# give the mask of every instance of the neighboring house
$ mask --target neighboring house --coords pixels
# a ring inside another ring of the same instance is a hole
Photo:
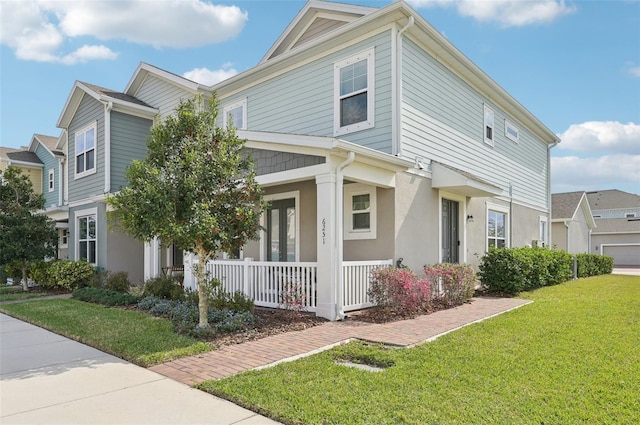
[[[132,160],[146,156],[146,137],[154,120],[172,113],[180,99],[216,92],[220,100],[220,125],[234,124],[254,158],[259,180],[271,205],[262,220],[261,240],[248,243],[239,254],[244,261],[217,262],[206,267],[236,289],[243,289],[261,305],[277,306],[282,285],[300,283],[311,311],[334,321],[348,310],[365,306],[369,269],[399,261],[419,273],[425,264],[443,262],[479,264],[479,257],[492,246],[502,247],[546,244],[550,236],[550,149],[559,142],[558,137],[459,51],[403,0],[379,9],[338,3],[311,1],[306,4],[257,66],[209,88],[144,63],[137,68],[123,94],[76,81],[58,122],[64,133],[56,147],[67,154],[64,170],[68,183],[65,205],[69,208],[69,257],[74,259],[85,258],[102,268],[128,271],[133,281],[157,275],[167,266],[181,263],[182,254],[158,241],[144,245],[106,227],[104,197],[125,185],[124,169]],[[192,286],[189,265],[196,259],[185,256],[185,285]]]
[[[556,249],[564,250],[572,254],[585,253],[591,253],[591,234],[596,227],[589,204],[586,192],[572,192],[568,193],[552,194],[552,246]]]
[[[126,183],[125,170],[132,160],[144,158],[146,154],[146,139],[158,110],[131,96],[86,83],[76,81],[56,125],[64,131],[55,148],[65,152],[67,159],[63,166],[67,184],[64,190],[65,205],[68,209],[69,236],[68,253],[70,258],[76,260],[84,259],[104,270],[128,272],[131,282],[143,281],[143,244],[119,231],[112,231],[107,227],[105,195],[118,191]]]
[[[0,147],[0,171],[6,171],[10,167],[14,167],[20,169],[24,175],[28,177],[32,184],[34,191],[40,195],[42,192],[42,187],[43,171],[44,165],[38,156],[34,153],[25,148],[19,149]]]
[[[592,234],[592,252],[613,256],[615,266],[631,266],[640,267],[640,195],[615,190],[608,190],[588,192],[587,195],[597,227]]]
[[[39,158],[43,165],[42,178],[39,185],[45,199],[45,208],[44,213],[56,222],[59,237],[58,246],[58,259],[68,259],[68,209],[64,201],[65,174],[64,171],[66,157],[64,152],[55,148],[60,138],[38,134],[34,134],[29,145],[28,149]]]

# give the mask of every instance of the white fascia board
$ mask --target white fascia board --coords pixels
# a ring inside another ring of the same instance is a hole
[[[67,130],[65,129],[64,128],[61,132],[59,138],[58,136],[58,141],[56,145],[56,149],[59,150],[63,148],[66,145],[67,141]]]
[[[31,144],[30,142],[28,150],[35,153],[38,144],[42,145],[42,146],[52,157],[56,157],[55,156],[47,146],[43,143],[41,141],[37,136],[35,133],[32,137]]]
[[[133,74],[124,91],[124,93],[135,96],[138,90],[149,74],[153,75],[170,83],[181,87],[182,88],[195,94],[199,93],[210,94],[212,91],[208,86],[200,84],[162,69],[141,61],[136,70]]]
[[[256,176],[256,182],[264,187],[291,183],[313,179],[318,175],[326,174],[330,172],[330,165],[327,163],[287,170]]]
[[[83,89],[80,88],[80,82],[76,80],[72,88],[63,108],[56,124],[57,127],[65,129],[67,128],[72,116],[79,104],[83,94]],[[86,86],[82,85],[87,89]]]
[[[9,166],[12,165],[17,165],[28,168],[33,168],[42,169],[44,168],[44,164],[37,164],[30,162],[16,160],[8,159],[7,163]]]
[[[102,102],[113,102],[113,110],[119,112],[124,112],[133,115],[139,116],[145,118],[153,119],[157,115],[159,114],[159,109],[142,105],[138,105],[133,103],[124,101],[106,96],[101,97]]]
[[[242,130],[237,130],[237,136],[241,139],[245,139],[250,142],[260,142],[272,144],[277,144],[285,146],[292,146],[313,148],[322,149],[330,149],[337,143],[336,139],[328,137],[291,134],[287,133],[278,133]]]

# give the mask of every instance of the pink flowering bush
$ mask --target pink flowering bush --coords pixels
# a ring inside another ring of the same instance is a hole
[[[461,264],[439,263],[425,266],[424,271],[431,285],[435,301],[446,307],[450,307],[460,305],[466,302],[473,296],[477,281],[476,274],[470,266],[465,264]]]
[[[371,274],[370,287],[368,294],[372,302],[376,303],[378,306],[391,312],[403,316],[413,316],[421,312],[429,311],[431,303],[431,283],[426,279],[420,279],[411,270],[403,268],[388,267],[374,270]]]
[[[291,313],[292,316],[298,316],[307,309],[305,301],[305,294],[304,289],[301,284],[298,283],[288,282],[284,290],[280,295],[280,306],[284,309]]]

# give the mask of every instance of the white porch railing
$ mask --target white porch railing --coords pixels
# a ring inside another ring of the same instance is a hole
[[[316,282],[317,264],[313,262],[267,262],[253,261],[249,258],[244,260],[213,260],[208,263],[205,270],[213,278],[219,279],[226,291],[233,293],[239,291],[253,299],[256,306],[277,308],[282,306],[282,295],[288,291],[295,291],[302,295],[306,311],[312,312],[316,310],[317,303],[316,294]]]
[[[373,270],[382,267],[387,267],[393,265],[393,260],[360,261],[343,261],[343,311],[346,312],[371,307],[376,305],[369,300],[368,293],[370,285],[370,275]]]
[[[205,270],[210,277],[220,280],[225,290],[231,293],[238,291],[253,299],[256,306],[275,308],[283,307],[282,295],[288,291],[298,291],[303,297],[303,301],[306,311],[315,312],[317,305],[317,264],[313,262],[269,262],[255,261],[248,258],[243,260],[213,260],[207,264]],[[343,261],[343,311],[346,312],[374,306],[369,300],[367,293],[370,285],[370,272],[377,268],[393,265],[393,260],[377,260],[373,261]]]

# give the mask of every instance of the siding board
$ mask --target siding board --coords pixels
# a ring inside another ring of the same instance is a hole
[[[128,185],[125,175],[126,168],[133,160],[146,158],[147,152],[146,141],[153,123],[151,120],[146,119],[118,112],[112,112],[111,119],[111,191],[116,192],[122,187]]]

